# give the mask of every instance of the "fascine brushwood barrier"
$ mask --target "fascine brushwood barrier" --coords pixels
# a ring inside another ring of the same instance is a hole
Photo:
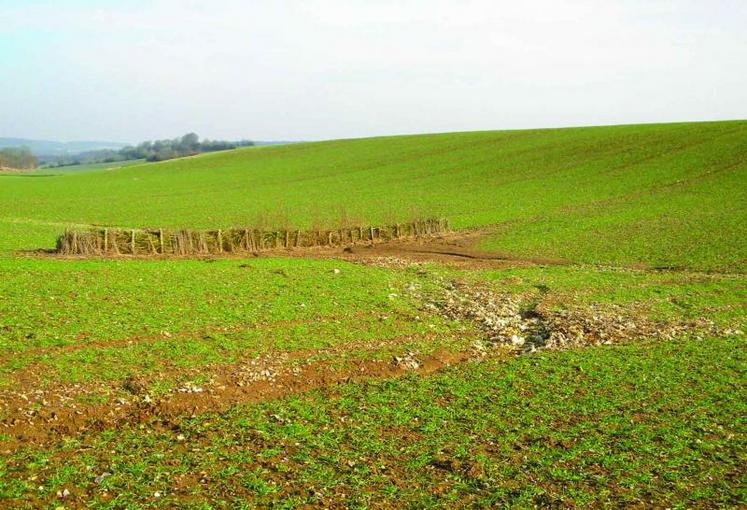
[[[363,242],[374,243],[406,238],[413,238],[441,233],[449,230],[448,220],[443,218],[431,218],[386,226],[347,227],[334,230],[314,230],[282,229],[268,230],[253,228],[236,228],[209,230],[192,230],[101,228],[67,231],[57,239],[56,253],[63,255],[100,256],[133,255],[145,256],[168,255],[209,255],[251,253],[284,248],[342,246]]]

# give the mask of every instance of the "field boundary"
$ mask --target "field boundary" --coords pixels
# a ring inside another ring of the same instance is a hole
[[[444,218],[429,218],[385,226],[358,226],[327,230],[274,229],[240,228],[205,230],[173,229],[151,229],[97,228],[68,230],[58,237],[55,252],[62,255],[101,256],[136,255],[213,255],[243,253],[252,253],[283,248],[297,248],[343,246],[361,242],[372,243],[385,242],[397,239],[422,237],[449,231],[449,221]]]

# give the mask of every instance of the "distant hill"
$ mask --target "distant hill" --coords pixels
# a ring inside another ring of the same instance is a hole
[[[39,140],[18,138],[0,137],[0,148],[24,146],[28,147],[35,156],[46,156],[70,154],[75,154],[83,152],[98,150],[109,149],[118,150],[130,144],[110,141],[80,141],[62,142],[46,140]]]
[[[254,145],[257,146],[280,145],[291,144],[304,143],[303,141],[253,141]]]

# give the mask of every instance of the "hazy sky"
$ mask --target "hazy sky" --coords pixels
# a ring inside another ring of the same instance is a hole
[[[304,0],[166,0],[68,1],[0,0],[0,135],[65,140],[98,139],[126,141],[171,137],[190,130],[212,138],[249,138],[261,140],[318,139],[405,133],[710,119],[747,118],[747,0],[592,0],[586,1],[532,0]]]

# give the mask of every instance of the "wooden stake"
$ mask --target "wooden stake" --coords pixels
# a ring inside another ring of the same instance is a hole
[[[146,236],[150,250],[152,254],[157,254],[158,252],[153,241],[151,237],[151,233],[149,232],[145,232]]]

